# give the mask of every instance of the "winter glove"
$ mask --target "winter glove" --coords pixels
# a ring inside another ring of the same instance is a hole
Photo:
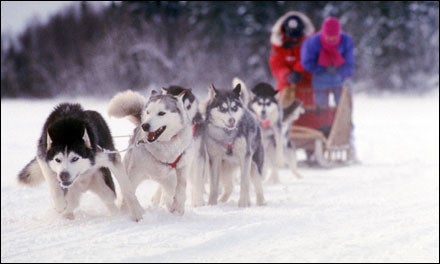
[[[288,82],[291,83],[297,84],[300,80],[301,80],[302,76],[299,72],[294,71],[292,72],[288,75]]]
[[[332,74],[337,74],[338,72],[338,68],[334,66],[330,66],[326,68],[326,71]]]

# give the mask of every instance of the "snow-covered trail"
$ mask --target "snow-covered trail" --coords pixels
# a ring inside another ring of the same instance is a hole
[[[242,209],[237,207],[238,191],[237,186],[230,201],[223,205],[192,208],[187,205],[185,216],[172,215],[162,208],[152,208],[150,198],[157,184],[146,180],[137,190],[137,195],[146,211],[142,223],[132,223],[127,215],[109,215],[100,200],[92,193],[85,194],[73,222],[58,216],[51,207],[46,184],[33,188],[19,187],[15,181],[17,173],[35,154],[37,140],[46,117],[55,105],[64,100],[1,100],[1,262],[89,262],[330,262],[439,262],[439,99],[437,93],[430,97],[419,98],[398,96],[384,96],[380,98],[357,95],[354,102],[357,146],[361,164],[326,170],[322,169],[300,168],[304,179],[296,179],[286,170],[281,173],[281,185],[264,185],[267,206]],[[114,135],[125,135],[131,132],[132,126],[128,121],[106,118],[107,101],[92,99],[77,99],[84,107],[101,112],[108,122]],[[116,139],[118,149],[126,148],[126,139]]]

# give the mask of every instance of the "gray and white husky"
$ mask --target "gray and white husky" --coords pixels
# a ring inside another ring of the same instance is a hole
[[[258,122],[246,107],[244,107],[243,102],[240,98],[241,92],[241,85],[239,84],[232,89],[225,91],[216,89],[212,84],[209,93],[208,100],[206,106],[206,138],[205,142],[210,162],[210,191],[208,203],[213,206],[218,203],[219,181],[223,184],[223,192],[220,198],[220,202],[226,202],[229,198],[233,190],[233,177],[236,169],[239,169],[240,181],[240,194],[238,206],[243,207],[247,207],[251,205],[249,192],[250,186],[250,181],[252,181],[256,194],[256,204],[261,205],[265,204],[265,200],[262,185],[262,175],[264,167],[264,152],[262,141],[261,129]]]
[[[283,167],[287,163],[290,170],[296,177],[302,178],[297,169],[296,149],[289,137],[289,130],[293,121],[296,120],[303,111],[300,100],[296,100],[286,108],[282,109],[277,96],[278,91],[276,90],[269,83],[260,82],[252,88],[250,97],[248,107],[256,116],[262,129],[263,139],[263,143],[265,151],[267,164],[267,168],[270,169],[270,174],[267,178],[267,183],[279,183],[278,169]]]
[[[188,114],[192,122],[193,142],[194,155],[193,160],[188,178],[190,189],[191,198],[190,200],[193,207],[201,206],[205,204],[204,198],[203,198],[205,191],[205,183],[208,179],[209,167],[208,160],[208,156],[205,143],[204,142],[206,127],[204,119],[204,113],[201,112],[199,108],[199,101],[193,93],[191,89],[176,85],[172,85],[167,88],[162,88],[162,93],[167,93],[175,96],[184,93],[183,100],[184,107]],[[152,202],[156,205],[160,203],[162,194],[162,188],[159,187],[153,197]]]
[[[138,221],[142,219],[143,210],[135,196],[134,190],[126,174],[119,154],[115,150],[111,133],[105,121],[99,113],[89,110],[85,111],[79,104],[62,103],[56,107],[46,120],[38,144],[37,156],[22,169],[18,176],[18,182],[28,185],[35,185],[44,180],[47,182],[55,210],[68,219],[74,219],[74,210],[78,207],[81,195],[85,191],[90,190],[96,193],[103,201],[110,211],[118,210],[113,201],[116,199],[115,186],[111,176],[112,171],[119,184],[123,198],[123,202],[128,208],[132,219]]]
[[[185,109],[183,98],[185,92],[176,96],[169,93],[164,93],[153,91],[148,99],[136,92],[128,90],[114,96],[109,103],[108,111],[109,115],[120,118],[127,117],[136,125],[131,142],[135,146],[128,150],[124,158],[124,163],[127,173],[135,188],[145,179],[152,179],[159,183],[161,190],[160,196],[170,212],[184,214],[186,195],[186,181],[193,155],[193,136],[191,120],[188,109]]]

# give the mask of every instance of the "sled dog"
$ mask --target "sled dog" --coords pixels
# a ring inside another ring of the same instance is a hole
[[[256,201],[257,205],[261,205],[265,204],[264,195],[262,185],[262,175],[264,167],[264,151],[262,143],[261,129],[256,119],[244,105],[240,97],[242,91],[239,83],[233,89],[225,91],[216,89],[213,84],[211,85],[206,106],[206,148],[209,156],[210,166],[210,191],[208,203],[212,205],[218,204],[219,180],[223,186],[223,192],[219,200],[221,202],[226,202],[233,190],[233,175],[236,169],[239,169],[240,181],[240,195],[238,203],[238,207],[246,207],[250,206],[249,181],[251,180],[254,186],[256,193]]]
[[[277,96],[278,91],[273,88],[270,84],[264,82],[260,82],[252,88],[248,108],[254,113],[258,120],[262,129],[263,139],[263,143],[265,151],[265,159],[270,170],[270,174],[267,178],[267,183],[279,183],[278,169],[287,163],[290,170],[296,177],[301,178],[301,176],[298,172],[297,167],[296,149],[289,137],[289,130],[293,121],[297,119],[303,110],[300,101],[296,100],[283,110]]]
[[[152,179],[159,183],[161,190],[157,192],[155,196],[161,197],[162,201],[170,212],[184,214],[186,195],[186,180],[192,160],[193,154],[192,145],[193,141],[190,111],[185,108],[183,100],[186,91],[176,96],[169,93],[158,92],[153,90],[148,99],[139,93],[129,90],[115,95],[110,101],[108,109],[109,115],[119,118],[126,117],[135,124],[134,133],[130,143],[135,146],[129,149],[124,158],[124,164],[128,175],[135,189],[144,179]]]
[[[34,185],[40,183],[43,179],[47,182],[55,210],[68,219],[74,219],[74,210],[78,207],[81,194],[88,190],[95,192],[103,201],[110,211],[118,210],[113,201],[116,199],[115,186],[111,176],[111,171],[119,184],[123,200],[129,210],[132,219],[138,221],[142,219],[143,210],[138,201],[124,169],[119,153],[115,152],[113,141],[110,131],[105,121],[99,113],[91,110],[84,111],[80,104],[63,103],[56,106],[45,122],[38,144],[37,156],[26,165],[18,175],[18,181],[23,184]]]
[[[192,121],[193,142],[194,156],[191,165],[190,173],[188,176],[191,198],[191,205],[194,207],[202,206],[205,204],[203,196],[205,192],[205,183],[208,178],[209,169],[208,158],[205,143],[204,145],[205,124],[203,115],[199,108],[199,102],[193,93],[191,89],[176,85],[172,85],[167,88],[162,88],[162,92],[177,96],[182,93],[184,93],[183,99],[184,107],[188,112],[189,116]],[[152,199],[153,204],[156,205],[160,203],[162,192],[162,188],[159,187]]]

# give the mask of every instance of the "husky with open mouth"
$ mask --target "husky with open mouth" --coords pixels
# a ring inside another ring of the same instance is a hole
[[[170,212],[174,212],[178,214],[183,214],[185,209],[186,191],[186,181],[193,155],[193,136],[191,118],[189,112],[185,107],[183,97],[187,91],[183,91],[178,95],[167,93],[152,91],[148,99],[139,93],[130,90],[114,95],[109,104],[108,111],[109,115],[120,118],[126,117],[135,124],[134,134],[130,141],[133,147],[128,150],[124,158],[124,162],[127,173],[135,189],[144,179],[151,179],[159,183],[162,191],[161,195],[163,202]]]

